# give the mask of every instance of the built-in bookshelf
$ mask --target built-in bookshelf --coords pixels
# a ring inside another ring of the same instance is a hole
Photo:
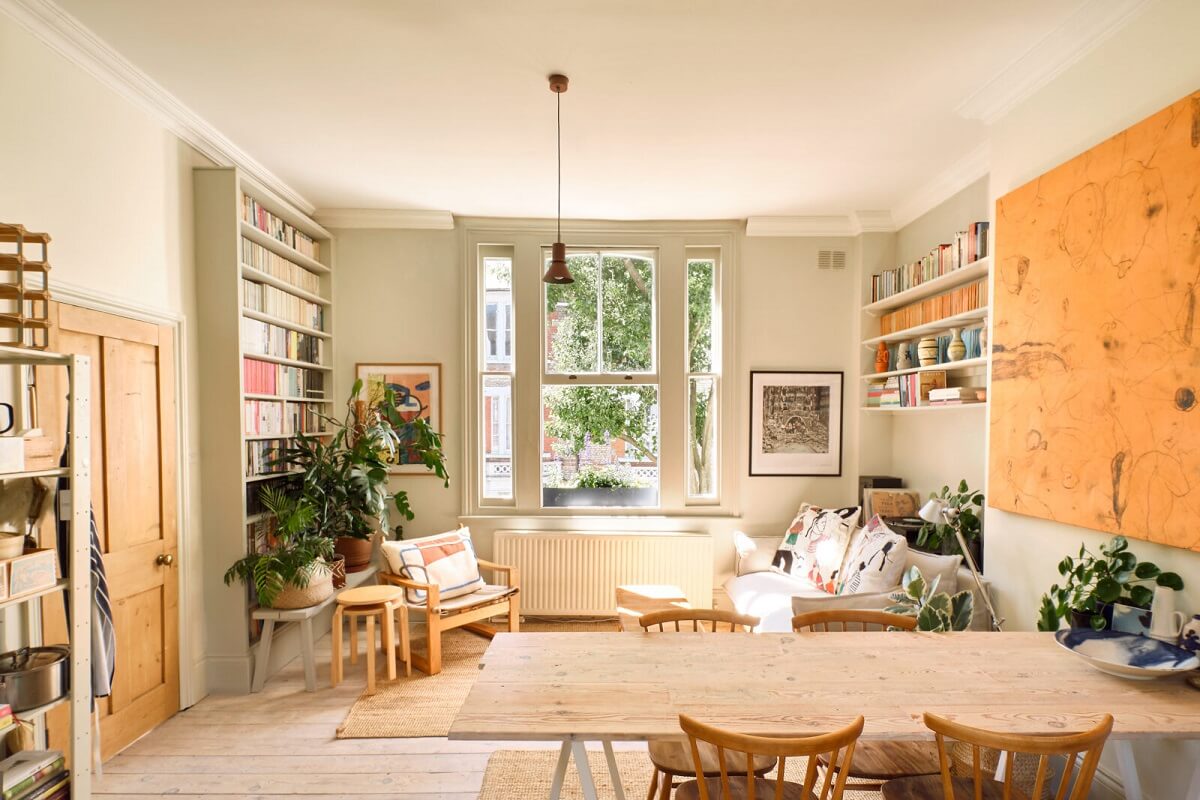
[[[333,238],[321,225],[235,168],[201,168],[194,171],[196,262],[199,314],[200,397],[201,439],[205,452],[200,466],[206,500],[202,515],[207,580],[213,581],[205,590],[209,649],[215,668],[209,672],[210,688],[249,691],[256,627],[248,617],[256,600],[243,586],[225,587],[220,579],[227,567],[253,547],[265,545],[270,521],[257,499],[262,487],[284,483],[295,476],[272,463],[279,450],[300,433],[323,437],[323,418],[333,410]]]
[[[990,309],[988,291],[992,259],[989,249],[989,224],[980,221],[955,234],[951,242],[936,245],[928,255],[915,262],[880,271],[866,278],[862,310],[862,344],[870,353],[863,356],[861,409],[874,414],[959,411],[986,408],[986,327]],[[919,341],[936,341],[936,363],[920,365]],[[961,357],[951,360],[950,345],[955,332],[966,349]],[[882,345],[888,353],[887,369],[879,369],[875,361]],[[933,402],[929,398],[933,387],[952,397]],[[901,351],[908,350],[910,365],[901,366]],[[887,405],[899,396],[903,405]]]

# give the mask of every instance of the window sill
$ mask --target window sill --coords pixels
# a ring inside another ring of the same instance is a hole
[[[633,526],[682,519],[736,520],[742,518],[742,513],[714,506],[708,507],[701,506],[670,511],[659,509],[612,509],[562,508],[533,510],[490,508],[481,509],[459,517],[459,522],[506,520],[514,521],[567,520],[596,524]]]

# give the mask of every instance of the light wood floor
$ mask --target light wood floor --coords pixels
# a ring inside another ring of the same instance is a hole
[[[258,798],[300,794],[311,800],[368,796],[375,800],[476,800],[489,754],[498,749],[558,748],[554,743],[453,742],[443,738],[336,740],[334,732],[366,684],[362,664],[346,667],[346,681],[335,689],[329,688],[329,636],[317,643],[318,692],[306,693],[299,658],[270,680],[261,693],[243,696],[213,695],[164,723],[105,764],[103,776],[96,779],[94,796],[112,798],[170,795],[183,800],[198,797]],[[632,742],[626,748],[645,748]]]

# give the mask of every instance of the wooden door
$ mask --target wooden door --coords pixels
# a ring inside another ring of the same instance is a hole
[[[116,664],[111,696],[97,701],[101,717],[102,758],[106,759],[179,710],[176,419],[174,332],[168,327],[55,302],[50,308],[50,347],[53,351],[89,355],[92,363],[92,499],[107,576],[116,636]],[[53,369],[38,371],[38,402],[41,428],[62,441],[66,407],[64,382]],[[66,642],[66,626],[60,599],[45,605],[43,628],[46,642]],[[69,723],[64,712],[47,718],[52,742],[65,742]],[[43,527],[43,545],[50,546],[52,525]]]

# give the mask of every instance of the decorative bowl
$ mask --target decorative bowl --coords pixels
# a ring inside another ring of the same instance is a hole
[[[1178,647],[1154,639],[1108,629],[1099,631],[1088,628],[1072,628],[1057,631],[1056,636],[1058,643],[1101,672],[1128,679],[1150,680],[1188,672],[1200,668],[1200,658]]]

